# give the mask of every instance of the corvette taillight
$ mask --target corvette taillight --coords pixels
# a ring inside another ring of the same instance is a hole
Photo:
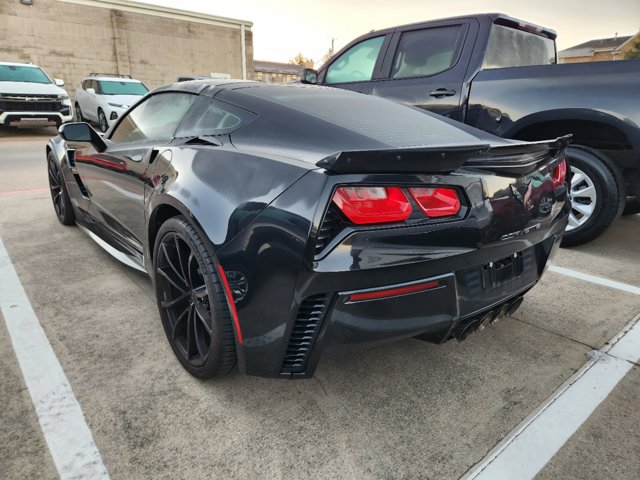
[[[565,183],[566,177],[567,166],[566,159],[563,159],[555,168],[553,172],[553,185],[554,189],[558,188]]]
[[[410,193],[417,203],[424,214],[430,218],[437,218],[455,215],[460,211],[461,204],[456,189],[441,187],[415,187],[409,189]]]
[[[355,224],[368,224],[404,221],[411,215],[412,209],[411,204],[401,189],[397,187],[376,187],[342,186],[337,189],[333,197],[333,201],[346,217]]]

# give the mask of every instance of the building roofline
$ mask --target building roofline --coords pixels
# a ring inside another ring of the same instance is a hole
[[[617,47],[616,48],[615,50],[619,50],[623,48],[627,43],[631,42],[635,39],[638,38],[636,39],[640,40],[640,31],[639,31],[636,33],[631,35],[627,40]]]
[[[59,0],[68,3],[117,10],[134,13],[143,14],[194,22],[239,29],[243,26],[250,29],[253,25],[251,21],[218,16],[208,14],[204,13],[178,9],[151,4],[142,3],[131,0]]]

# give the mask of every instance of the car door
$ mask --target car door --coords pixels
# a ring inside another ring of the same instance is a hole
[[[381,69],[381,80],[376,83],[371,93],[432,111],[457,120],[462,120],[461,111],[461,104],[465,90],[463,83],[478,29],[477,21],[469,18],[431,24],[428,28],[413,28],[409,27],[395,31]]]
[[[83,103],[80,104],[82,111],[83,116],[87,119],[93,121],[97,121],[97,105],[96,101],[97,83],[95,80],[88,80],[86,89],[83,95]],[[93,89],[94,93],[89,92],[88,89]]]
[[[173,92],[161,92],[148,98],[122,118],[106,141],[108,147],[104,152],[86,156],[76,157],[75,161],[81,178],[91,198],[89,213],[109,234],[133,249],[142,252],[142,241],[145,232],[144,199],[145,184],[148,180],[148,169],[161,148],[171,142],[178,126],[197,97],[193,94]]]
[[[385,52],[391,38],[391,34],[382,34],[365,39],[352,46],[331,60],[327,67],[322,69],[319,75],[318,83],[367,94],[371,93]]]
[[[88,85],[89,81],[87,80],[83,80],[80,85],[80,86],[81,87],[76,90],[76,96],[75,100],[77,104],[78,105],[79,105],[81,110],[84,116],[84,107],[86,103],[86,89]]]

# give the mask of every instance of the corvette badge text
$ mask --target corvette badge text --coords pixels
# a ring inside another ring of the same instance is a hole
[[[521,230],[507,234],[504,235],[499,238],[502,240],[506,240],[515,238],[523,236],[533,231],[537,230],[541,228],[541,224],[539,223],[534,225],[533,225],[522,230]]]

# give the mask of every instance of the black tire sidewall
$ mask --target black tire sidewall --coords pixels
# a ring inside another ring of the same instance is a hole
[[[108,122],[106,118],[106,116],[102,110],[103,109],[99,109],[98,112],[98,126],[102,133],[105,133],[108,129]],[[104,118],[104,124],[105,128],[103,129],[101,118]]]
[[[57,212],[53,203],[53,197],[52,200],[52,205],[56,214],[56,216],[61,224],[68,226],[75,224],[75,214],[72,203],[69,196],[64,178],[61,169],[52,153],[47,154],[47,162],[53,165],[58,172],[60,180],[61,199],[64,205],[64,212],[62,215]]]
[[[587,175],[593,183],[596,191],[596,205],[592,216],[585,224],[570,231],[565,231],[562,246],[575,246],[591,241],[603,233],[621,212],[620,204],[621,196],[618,183],[614,174],[606,159],[598,151],[579,146],[572,146],[567,149],[566,156],[570,167],[575,166]]]
[[[235,337],[225,293],[216,269],[216,264],[211,257],[201,237],[182,215],[168,219],[158,230],[154,246],[154,257],[153,279],[157,303],[161,318],[162,325],[170,345],[176,357],[189,373],[198,378],[207,379],[228,373],[235,365],[236,361],[235,344]],[[212,313],[212,341],[207,359],[202,366],[194,366],[184,359],[171,337],[167,315],[165,310],[161,305],[160,293],[158,287],[156,265],[158,254],[163,238],[169,234],[177,234],[188,244],[201,268],[206,273],[204,277],[209,297],[210,308]]]

